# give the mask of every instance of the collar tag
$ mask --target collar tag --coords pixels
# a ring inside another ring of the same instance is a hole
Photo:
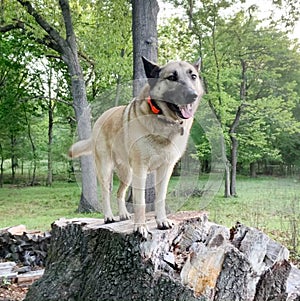
[[[150,95],[147,99],[147,103],[149,104],[151,111],[155,114],[160,114],[161,112],[161,110],[156,106],[158,105],[155,105],[152,101]]]

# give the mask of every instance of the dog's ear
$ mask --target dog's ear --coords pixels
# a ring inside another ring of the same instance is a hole
[[[199,72],[202,70],[200,70],[201,68],[201,56],[193,65],[195,69]]]
[[[157,78],[159,77],[160,67],[156,64],[147,59],[143,56],[142,55],[142,59],[146,76],[148,78]]]

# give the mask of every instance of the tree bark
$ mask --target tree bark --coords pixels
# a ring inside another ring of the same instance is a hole
[[[59,2],[62,12],[66,30],[66,41],[67,47],[63,47],[63,60],[67,63],[70,75],[71,75],[71,93],[73,97],[73,104],[75,111],[78,129],[78,135],[80,140],[86,139],[90,137],[92,132],[91,123],[91,116],[89,106],[87,99],[85,83],[83,73],[80,65],[76,40],[72,22],[70,9],[68,0],[59,0]],[[92,156],[82,156],[80,159],[81,163],[82,181],[82,190],[80,202],[78,209],[79,212],[87,212],[100,211],[100,206],[97,195],[97,184],[94,160]]]
[[[230,127],[229,132],[230,139],[231,141],[231,177],[230,190],[231,196],[237,196],[236,187],[237,164],[238,160],[238,140],[236,136],[237,129],[239,124],[242,113],[245,106],[245,102],[247,94],[247,78],[246,74],[247,70],[247,66],[246,62],[242,58],[241,61],[241,65],[242,69],[241,76],[240,95],[241,103],[238,107],[234,120]]]
[[[48,97],[47,101],[48,117],[48,127],[47,156],[47,173],[46,186],[52,186],[53,178],[53,174],[52,153],[52,149],[53,135],[54,115],[55,104],[52,99],[51,95],[52,91],[52,69],[50,68],[48,76]]]
[[[157,0],[132,0],[132,24],[133,46],[133,97],[137,96],[147,81],[142,60],[142,56],[143,56],[156,63],[158,54],[157,47],[158,42],[157,33],[157,16],[159,9]],[[155,190],[155,174],[152,173],[147,176],[145,193],[146,209],[148,211],[154,210]],[[132,202],[131,197],[126,201]]]
[[[174,221],[174,228],[165,231],[157,230],[153,215],[147,223],[152,234],[152,238],[145,241],[132,231],[133,227],[131,220],[107,225],[103,225],[103,220],[95,219],[60,219],[53,224],[50,248],[44,276],[31,286],[25,300],[30,301],[56,301],[136,300],[187,300],[228,301],[299,300],[300,271],[288,262],[288,250],[258,230],[238,224],[231,229],[209,222],[205,213],[195,212],[182,212],[169,217]]]
[[[14,134],[12,132],[11,135],[11,170],[12,174],[11,178],[11,182],[14,186],[15,182],[16,169],[18,164],[17,165],[16,148],[16,138]]]
[[[78,52],[75,33],[73,28],[71,14],[68,0],[59,0],[59,4],[62,12],[66,33],[66,39],[63,38],[56,29],[49,24],[34,8],[29,1],[22,0],[18,0],[19,3],[25,7],[30,15],[33,16],[38,25],[46,32],[50,40],[48,46],[59,53],[66,64],[67,64],[71,80],[71,93],[73,97],[73,105],[75,112],[77,123],[78,135],[80,140],[89,138],[91,135],[91,120],[89,106],[87,100],[85,83],[78,56]],[[82,180],[82,190],[80,203],[77,211],[83,212],[100,211],[100,206],[97,195],[97,187],[96,172],[94,166],[94,160],[92,156],[83,156],[80,160],[81,164]]]
[[[3,180],[4,174],[4,155],[3,148],[0,142],[0,157],[1,155],[0,164],[0,188],[2,188],[3,187],[4,179]]]
[[[249,167],[250,169],[250,177],[255,178],[257,176],[256,171],[256,164],[257,166],[256,162],[251,162]]]
[[[236,188],[236,181],[237,169],[238,149],[238,139],[237,141],[235,130],[234,131],[232,127],[230,130],[231,150],[231,168],[230,187],[230,194],[231,196],[235,196],[237,195]]]
[[[46,186],[52,186],[53,179],[53,175],[52,156],[52,151],[53,131],[53,126],[54,120],[53,116],[54,112],[54,106],[53,108],[51,97],[49,97],[48,104],[48,144],[47,155],[48,159],[47,166],[47,175]]]
[[[146,58],[155,62],[157,61],[158,52],[157,49],[158,42],[157,33],[157,16],[159,9],[157,0],[132,0],[132,24],[133,46],[133,80],[134,78],[133,93],[134,97],[137,96],[147,81],[142,61],[141,56],[145,56]]]
[[[27,133],[31,146],[32,150],[33,162],[33,167],[32,176],[30,182],[30,186],[34,186],[35,184],[36,177],[37,159],[36,147],[31,133],[31,127],[30,122],[27,117],[26,107],[24,105],[24,115],[27,127]]]
[[[225,198],[229,198],[231,196],[231,192],[230,185],[231,184],[230,177],[231,174],[230,169],[230,162],[227,160],[225,164],[225,180],[224,182],[225,186],[224,195]]]

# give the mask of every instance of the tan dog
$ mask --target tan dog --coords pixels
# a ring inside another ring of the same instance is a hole
[[[102,114],[93,127],[93,133],[90,139],[77,142],[70,148],[69,155],[73,158],[91,153],[94,155],[98,177],[102,192],[104,217],[106,223],[115,221],[110,204],[111,186],[113,171],[117,173],[120,180],[117,196],[120,220],[125,220],[131,218],[125,206],[125,196],[127,188],[131,183],[133,191],[134,221],[134,229],[146,237],[148,233],[145,218],[145,188],[147,173],[156,171],[156,191],[155,210],[158,229],[167,229],[172,227],[172,223],[166,218],[165,201],[168,185],[174,166],[184,153],[193,121],[193,116],[198,106],[200,98],[203,94],[203,89],[198,73],[198,65],[193,65],[182,61],[169,63],[161,67],[143,58],[144,68],[148,79],[148,83],[137,98],[126,106],[115,107]]]

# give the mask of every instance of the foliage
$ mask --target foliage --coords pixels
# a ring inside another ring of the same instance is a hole
[[[0,103],[1,161],[11,158],[12,164],[16,168],[21,166],[21,162],[28,160],[34,161],[38,166],[38,160],[45,159],[50,152],[54,160],[66,160],[66,153],[69,146],[73,142],[75,129],[74,113],[70,105],[69,80],[68,70],[59,56],[47,46],[52,43],[33,19],[16,0],[1,4],[1,16],[0,29],[12,24],[16,25],[13,30],[1,34],[1,50],[0,75],[1,80]],[[101,114],[106,107],[111,107],[114,103],[117,91],[116,86],[130,79],[132,70],[131,13],[129,1],[98,1],[95,6],[88,1],[71,1],[74,27],[76,31],[80,56],[85,73],[89,100],[98,103],[107,102],[97,114]],[[31,0],[32,6],[47,20],[51,20],[51,26],[65,36],[65,30],[58,2],[53,0],[41,1]],[[112,94],[112,97],[103,97]]]
[[[287,10],[282,9],[282,17],[269,22],[259,19],[256,6],[247,6],[247,1],[240,2],[225,0],[214,1],[208,0],[200,1],[169,1],[186,11],[186,15],[168,18],[159,28],[159,62],[164,63],[170,59],[182,59],[192,62],[202,56],[202,76],[206,93],[203,101],[208,104],[212,114],[219,120],[227,146],[227,155],[229,159],[231,144],[229,131],[235,119],[238,108],[243,105],[241,117],[234,136],[239,141],[238,158],[238,168],[245,170],[252,163],[272,162],[272,164],[286,165],[287,171],[300,163],[299,133],[300,111],[299,99],[300,89],[300,69],[299,44],[289,38],[286,31],[281,30],[290,17],[289,30],[297,19],[296,1],[276,1],[274,7],[289,5]],[[49,110],[53,110],[53,160],[66,162],[65,153],[75,134],[74,115],[68,90],[69,76],[66,67],[60,58],[45,46],[52,42],[45,39],[44,33],[16,0],[4,2],[1,11],[0,27],[9,24],[16,24],[17,29],[1,34],[0,43],[1,56],[0,61],[0,147],[1,161],[5,161],[7,169],[8,158],[12,165],[35,160],[37,165],[46,159],[48,148]],[[95,118],[111,106],[126,102],[131,98],[131,85],[124,84],[131,80],[132,65],[131,10],[130,0],[111,0],[91,2],[84,0],[72,0],[70,1],[81,61],[84,71],[88,95]],[[56,0],[31,0],[35,7],[61,34],[66,35],[60,10]],[[203,129],[195,124],[192,133],[198,156],[208,172],[211,159],[211,147],[208,135]],[[246,98],[241,100],[242,60],[246,67]]]
[[[229,132],[240,108],[242,108],[238,126],[234,135],[237,139],[239,144],[238,159],[239,166],[247,167],[251,163],[263,160],[267,160],[281,164],[296,164],[299,160],[298,143],[294,140],[300,133],[299,115],[295,114],[299,98],[299,68],[300,60],[298,43],[289,39],[287,33],[279,29],[280,20],[264,25],[264,20],[260,20],[256,16],[257,7],[253,6],[230,13],[235,9],[232,1],[214,1],[206,0],[199,4],[194,1],[169,1],[186,9],[186,18],[170,20],[160,32],[165,35],[175,32],[183,43],[177,43],[177,52],[184,56],[192,56],[196,57],[199,52],[202,58],[202,75],[206,92],[205,98],[221,124],[227,144],[228,156],[231,149],[231,144]],[[163,49],[174,49],[173,38],[168,45],[166,36],[164,39]],[[197,148],[203,152],[203,157],[207,149],[205,138]],[[241,94],[244,81],[244,96]]]

